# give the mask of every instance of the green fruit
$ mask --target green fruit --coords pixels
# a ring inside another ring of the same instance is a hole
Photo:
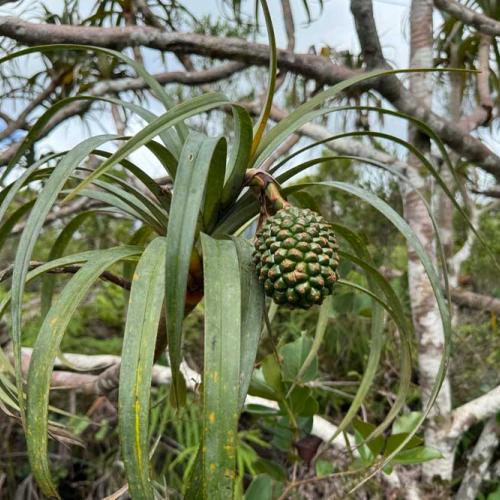
[[[303,209],[287,205],[268,219],[256,235],[254,258],[260,281],[263,282],[265,291],[276,303],[296,308],[307,309],[316,304],[321,304],[326,296],[332,294],[334,284],[337,280],[338,248],[332,226],[320,215],[309,209]]]

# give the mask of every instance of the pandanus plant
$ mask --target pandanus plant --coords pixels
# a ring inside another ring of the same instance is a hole
[[[343,136],[371,136],[392,140],[414,153],[466,218],[431,162],[404,140],[375,132],[346,132],[309,144],[265,170],[261,168],[281,143],[304,124],[331,113],[349,110],[356,107],[331,107],[327,103],[351,86],[398,71],[377,71],[352,78],[316,94],[273,127],[267,126],[275,88],[276,48],[267,2],[262,1],[271,50],[268,91],[260,116],[255,125],[246,108],[218,93],[207,93],[175,105],[166,91],[142,66],[121,53],[103,48],[75,45],[57,45],[26,48],[3,58],[2,62],[30,54],[72,50],[108,56],[130,65],[166,110],[158,116],[138,105],[109,97],[79,95],[63,98],[44,112],[30,131],[2,176],[10,181],[0,194],[0,218],[2,235],[23,217],[27,217],[12,267],[11,288],[0,305],[0,314],[11,311],[11,334],[16,385],[2,384],[3,402],[21,416],[33,476],[46,497],[59,497],[48,459],[49,439],[58,429],[50,419],[49,395],[53,366],[69,322],[91,287],[116,263],[125,263],[123,280],[130,283],[118,386],[119,437],[131,498],[154,498],[159,478],[152,477],[149,462],[152,445],[148,427],[153,363],[167,348],[172,375],[170,400],[160,403],[178,408],[186,404],[187,385],[180,369],[183,356],[183,320],[203,299],[204,329],[201,442],[185,493],[187,498],[232,498],[235,494],[238,422],[248,393],[277,401],[277,415],[286,415],[297,437],[301,431],[298,416],[317,411],[312,391],[303,384],[320,348],[337,287],[351,287],[372,300],[370,351],[363,376],[350,407],[338,425],[337,435],[350,427],[374,380],[384,343],[384,317],[395,323],[400,335],[400,382],[395,402],[380,425],[363,429],[361,446],[370,445],[375,459],[364,469],[364,482],[400,455],[421,444],[414,436],[437,396],[447,365],[448,347],[428,404],[410,428],[389,447],[374,446],[402,410],[410,386],[412,326],[400,298],[371,260],[365,241],[354,230],[334,221],[328,221],[304,206],[293,207],[286,197],[309,188],[346,193],[376,209],[401,232],[421,259],[436,296],[447,340],[450,334],[449,308],[438,271],[411,228],[395,210],[365,188],[342,182],[300,182],[301,173],[321,163],[350,160],[389,170],[405,184],[405,175],[371,159],[341,155],[309,155],[310,151]],[[54,153],[27,165],[22,162],[46,124],[57,111],[77,100],[96,100],[126,108],[148,124],[131,138],[109,134],[88,138],[69,151]],[[315,336],[293,374],[276,353],[256,361],[262,327],[267,321],[266,293],[283,308],[317,306],[318,320]],[[112,212],[137,221],[140,229],[128,244],[64,256],[66,243],[89,215],[106,218]],[[100,201],[100,207],[70,221],[56,239],[48,261],[34,268],[30,263],[45,220],[52,208],[77,196]],[[22,307],[27,283],[43,276],[43,317],[26,375],[22,367],[23,320]],[[232,137],[212,137],[189,129],[187,119],[220,108],[232,116]],[[129,156],[143,146],[153,153],[173,182],[173,190],[165,190]],[[366,275],[366,286],[344,280],[337,275],[338,258],[349,261]],[[436,143],[448,168],[454,171],[443,146],[428,125],[391,110],[365,109],[410,120]],[[78,269],[55,299],[51,271],[69,266]],[[37,182],[35,199],[13,209],[18,194]],[[84,161],[91,155],[102,160],[94,170],[87,167]],[[107,143],[119,144],[111,154],[103,148]],[[131,183],[123,179],[123,170],[138,183]],[[257,225],[257,239],[248,232]],[[309,160],[299,161],[305,152]],[[333,233],[339,238],[340,251]]]

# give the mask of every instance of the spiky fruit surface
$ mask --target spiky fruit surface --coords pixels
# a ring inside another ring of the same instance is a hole
[[[337,280],[338,248],[332,226],[322,217],[314,211],[291,206],[287,206],[268,219],[256,236],[254,259],[260,279],[263,283],[267,295],[273,298],[276,303],[306,309],[315,304],[321,304],[326,296],[332,293],[334,284]]]

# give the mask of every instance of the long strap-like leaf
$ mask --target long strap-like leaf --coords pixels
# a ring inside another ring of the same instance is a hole
[[[29,458],[32,472],[44,494],[50,497],[58,497],[57,490],[51,477],[48,458],[48,411],[50,384],[54,361],[57,355],[62,338],[72,316],[89,289],[98,278],[100,274],[115,262],[132,255],[136,252],[125,246],[102,251],[82,267],[66,285],[57,301],[51,308],[45,318],[37,337],[33,350],[28,373],[26,408],[26,438]]]
[[[239,415],[240,387],[241,307],[241,286],[238,259],[233,241],[213,239],[203,233],[202,242],[204,262],[205,320],[203,397],[204,409],[202,442],[203,498],[232,499],[233,495],[237,427]]]
[[[49,252],[48,261],[52,261],[62,256],[65,251],[67,246],[73,238],[74,234],[80,227],[84,223],[92,216],[95,216],[96,211],[90,210],[76,215],[63,229],[56,239]],[[44,317],[52,305],[52,301],[55,285],[55,276],[47,274],[42,277],[42,283],[40,292],[42,317]]]
[[[165,294],[167,322],[167,334],[173,381],[171,396],[172,403],[177,406],[182,406],[185,399],[186,392],[185,383],[179,369],[182,356],[181,352],[182,342],[182,326],[185,310],[188,274],[196,229],[210,170],[213,168],[220,169],[220,165],[215,165],[213,159],[219,157],[220,148],[225,148],[225,140],[209,138],[193,132],[187,139],[181,155],[175,184],[167,232],[166,259],[166,290]]]
[[[131,290],[123,343],[119,391],[119,417],[121,450],[127,473],[129,491],[133,499],[153,499],[153,491],[149,475],[149,464],[148,419],[153,361],[156,339],[165,290],[165,238],[157,238],[149,244],[141,257],[135,271]]]
[[[16,254],[12,279],[12,336],[16,370],[16,376],[19,393],[19,402],[21,417],[24,421],[25,408],[23,396],[23,379],[21,369],[21,347],[22,303],[26,276],[34,247],[39,235],[46,217],[67,180],[85,157],[94,149],[115,137],[111,135],[102,135],[84,141],[65,155],[53,172],[40,193],[32,210],[20,239]]]
[[[230,432],[236,432],[236,426],[249,386],[260,336],[263,314],[265,305],[264,292],[258,281],[252,260],[252,247],[249,242],[242,239],[233,238],[232,242],[235,246],[238,260],[239,281],[236,274],[228,274],[238,272],[234,262],[234,253],[227,241],[219,242],[204,235],[203,243],[205,272],[205,288],[211,297],[205,305],[206,318],[210,317],[210,324],[206,323],[205,342],[205,364],[204,387],[208,384],[208,394],[204,392],[204,406],[203,439],[192,470],[185,497],[193,500],[210,498],[209,492],[217,491],[216,482],[211,477],[217,455],[207,455],[206,443],[229,438],[229,431],[225,436],[223,429],[218,428],[221,424],[231,426]],[[228,468],[223,479],[227,487],[222,498],[231,498],[230,479],[234,477],[234,468]],[[230,447],[219,451],[221,462],[234,467],[233,457],[223,454],[231,452]],[[225,412],[230,407],[234,410],[233,420],[229,421],[231,414],[223,415],[223,421],[215,410]],[[236,400],[236,388],[233,384],[227,394],[221,384],[232,384],[236,381],[238,392]],[[235,330],[239,314],[241,314],[239,340]],[[228,378],[235,376],[239,350],[239,376],[235,379]],[[236,302],[240,295],[241,308],[239,312]],[[240,291],[234,294],[238,283]],[[218,373],[217,378],[213,376],[214,370]],[[218,478],[224,473],[220,469]],[[219,271],[223,266],[224,274]]]
[[[240,192],[244,179],[245,173],[249,163],[250,157],[253,131],[251,117],[243,107],[235,105],[233,107],[234,129],[234,138],[232,142],[232,146],[227,168],[226,180],[221,199],[222,206],[225,208],[231,204]]]
[[[392,460],[398,452],[402,450],[418,430],[427,416],[437,397],[444,379],[448,365],[450,353],[451,325],[449,308],[442,291],[439,277],[429,256],[414,232],[400,215],[386,203],[369,191],[343,182],[319,182],[300,185],[290,189],[303,189],[309,186],[338,190],[348,193],[368,203],[384,215],[401,233],[416,252],[423,266],[431,284],[440,314],[444,335],[444,352],[438,370],[435,382],[430,393],[428,402],[421,416],[416,423],[415,427],[395,450],[385,458],[377,468],[379,470]],[[359,483],[364,484],[368,478]]]
[[[263,287],[258,278],[252,258],[253,246],[246,240],[239,238],[234,238],[233,241],[236,247],[239,264],[239,269],[241,280],[241,294],[242,298],[241,309],[241,339],[240,362],[240,375],[239,408],[243,406],[249,387],[261,334],[263,317],[265,309],[265,297]]]
[[[125,158],[140,147],[146,144],[156,137],[161,132],[181,122],[186,119],[217,107],[229,104],[231,104],[223,94],[213,93],[215,94],[205,94],[181,103],[177,105],[151,122],[139,132],[128,140],[111,157],[107,159],[91,174],[67,196],[68,200],[74,197],[78,192],[96,179],[105,172]]]

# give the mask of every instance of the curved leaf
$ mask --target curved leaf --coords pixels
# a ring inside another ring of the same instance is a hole
[[[344,90],[352,86],[377,77],[407,73],[443,72],[464,71],[460,70],[431,68],[424,68],[420,69],[416,69],[376,70],[355,76],[338,83],[319,93],[297,108],[270,130],[262,140],[257,150],[252,164],[257,166],[263,163],[268,156],[282,143],[284,139],[293,133],[305,123],[310,120],[308,114],[318,107],[336,96]]]
[[[149,499],[154,497],[149,474],[149,441],[148,421],[152,371],[156,339],[163,302],[165,286],[165,238],[156,238],[147,247],[141,257],[136,268],[131,289],[122,349],[119,391],[119,408],[120,442],[128,480],[129,492],[134,499]]]
[[[163,87],[143,66],[133,59],[128,57],[124,53],[107,48],[87,45],[73,44],[52,44],[48,45],[41,45],[27,48],[8,54],[0,59],[0,64],[21,56],[37,52],[45,53],[46,52],[63,51],[65,50],[104,53],[122,61],[133,68],[136,72],[147,84],[166,109],[173,106],[174,102],[170,95],[165,91]],[[181,147],[187,135],[187,127],[182,123],[177,126],[177,133],[180,139],[179,144]]]
[[[226,97],[221,94],[216,93],[212,94],[206,94],[194,98],[177,105],[151,122],[139,132],[131,138],[105,161],[66,197],[65,201],[74,197],[77,193],[131,153],[149,142],[162,131],[190,117],[223,105],[230,104]]]
[[[40,166],[45,164],[49,160],[53,159],[68,153],[63,151],[62,153],[58,153],[45,157],[34,163],[30,167],[26,168],[22,175],[12,183],[4,188],[0,192],[0,222],[1,222],[11,203],[17,194],[29,181],[33,180],[32,177],[36,177],[36,171]]]
[[[69,265],[84,263],[92,259],[103,250],[90,250],[59,258],[45,263],[35,268],[27,273],[25,282],[27,283],[49,271]],[[12,287],[11,290],[7,291],[0,304],[0,318],[2,317],[6,309],[11,302],[12,294]],[[140,255],[144,249],[140,246],[124,245],[118,248],[130,249],[132,259],[124,258],[125,261],[132,260],[134,255]]]
[[[277,62],[277,51],[274,31],[271,14],[266,0],[260,0],[265,20],[269,43],[269,52],[270,56],[269,61],[269,76],[267,92],[265,102],[260,116],[254,131],[251,154],[253,159],[263,136],[270,114],[272,106],[276,84]]]
[[[226,173],[227,177],[221,199],[222,206],[225,208],[231,204],[238,194],[244,181],[245,173],[249,163],[251,151],[252,137],[252,121],[250,116],[247,111],[243,107],[235,105],[233,108],[233,117],[235,124],[235,136],[232,142],[232,146]]]
[[[26,213],[30,211],[34,204],[36,200],[32,200],[22,205],[13,212],[0,226],[0,249],[4,243],[10,235],[15,226]]]
[[[53,261],[62,256],[67,246],[72,240],[75,233],[86,220],[95,215],[95,211],[89,210],[76,215],[63,229],[55,241],[50,250],[47,261]],[[55,283],[55,277],[48,274],[43,276],[40,292],[42,317],[45,317],[52,304],[52,300]]]
[[[51,477],[48,458],[48,410],[50,383],[54,361],[57,355],[60,343],[70,319],[89,289],[103,271],[114,263],[135,253],[129,249],[120,247],[108,250],[104,250],[95,256],[93,260],[86,263],[70,280],[63,290],[57,302],[49,311],[38,334],[33,350],[28,373],[26,408],[26,436],[28,452],[32,472],[44,494],[50,497],[59,497]]]
[[[440,362],[435,382],[429,396],[429,400],[415,428],[394,452],[387,456],[377,468],[379,470],[389,463],[404,447],[411,439],[427,416],[435,401],[443,382],[448,364],[450,352],[451,324],[449,310],[441,289],[440,281],[430,258],[418,238],[401,216],[388,205],[370,192],[355,186],[341,182],[324,182],[318,183],[303,184],[290,189],[302,189],[308,186],[322,187],[328,189],[337,189],[355,196],[365,201],[383,214],[400,232],[414,249],[421,261],[432,287],[440,313],[444,334],[444,354]],[[358,488],[377,472],[375,471],[357,485]]]
[[[94,149],[115,137],[111,135],[102,135],[84,141],[65,155],[51,174],[34,205],[20,239],[15,258],[12,280],[12,299],[11,303],[12,315],[12,338],[16,369],[16,377],[19,393],[19,402],[21,417],[24,421],[25,408],[23,396],[23,378],[21,370],[21,343],[22,321],[22,303],[27,271],[34,247],[43,225],[45,219],[63,186],[82,160]]]

